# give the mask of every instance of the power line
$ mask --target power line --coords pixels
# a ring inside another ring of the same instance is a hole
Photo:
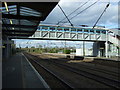
[[[87,1],[79,7],[77,8],[66,17],[69,17],[70,16],[82,7],[90,1],[91,0],[89,0]],[[62,20],[57,23],[57,25],[64,20],[66,19],[64,17]]]
[[[100,0],[98,0],[92,4],[80,12],[74,16],[70,18],[70,20],[77,16],[89,8],[98,2]]]
[[[86,8],[72,17],[69,19],[71,20],[86,10],[91,7],[99,1],[100,0],[97,0],[97,1],[90,5]],[[65,23],[66,23],[65,21],[62,25]]]
[[[71,25],[72,27],[73,25],[65,13],[59,4],[58,5],[59,7],[67,19]]]
[[[92,29],[94,28],[102,16],[105,12],[108,7],[109,7],[110,3],[108,3],[105,8],[103,12],[102,12],[100,16],[95,23]]]

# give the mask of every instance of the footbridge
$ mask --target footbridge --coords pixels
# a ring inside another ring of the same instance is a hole
[[[97,27],[93,29],[91,28],[83,28],[79,27],[65,26],[48,25],[39,25],[37,31],[31,36],[27,38],[31,39],[46,40],[62,40],[79,41],[89,41],[94,42],[93,47],[94,51],[93,49],[93,55],[98,56],[98,55],[101,56],[105,56],[107,57],[113,55],[113,51],[115,51],[117,51],[115,52],[119,54],[120,40],[119,38],[120,36],[118,33],[116,33],[109,29],[103,28],[97,28]],[[113,49],[114,47],[114,50]]]
[[[40,25],[35,33],[30,37],[29,38],[37,39],[41,39],[56,40],[70,40],[75,41],[73,40],[80,41],[94,41],[94,42],[98,41],[101,42],[99,41],[105,42],[107,41],[112,43],[116,45],[117,46],[119,46],[120,45],[119,42],[120,42],[118,38],[117,39],[117,35],[119,38],[119,35],[118,35],[111,30],[103,28],[93,28],[95,29],[89,28],[85,28],[65,26],[58,26],[44,25]]]
[[[1,5],[0,9],[2,9],[2,38],[2,50],[3,56],[9,57],[11,52],[11,48],[14,43],[11,39],[24,39],[43,40],[62,40],[81,41],[87,41],[94,42],[93,47],[93,55],[96,56],[106,56],[106,57],[114,55],[119,55],[120,41],[120,37],[119,33],[117,33],[111,30],[104,28],[84,28],[68,26],[47,25],[44,25],[40,24],[39,26],[40,21],[44,21],[49,14],[57,4],[59,2],[49,3],[51,2],[44,3],[46,2],[39,2],[41,3],[36,2],[32,3],[34,2],[29,3],[27,2],[15,2],[17,3],[9,2],[2,2],[2,7]]]

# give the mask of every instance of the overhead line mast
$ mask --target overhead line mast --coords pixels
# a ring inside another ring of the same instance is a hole
[[[100,16],[95,23],[92,29],[94,28],[102,16],[105,12],[108,7],[109,7],[110,3],[110,1],[106,6],[104,10]]]
[[[70,16],[82,7],[90,1],[91,0],[89,0],[87,1],[79,7],[77,8],[66,17],[69,17]],[[62,21],[66,19],[67,18],[63,18],[62,20],[57,23],[57,25],[62,22]]]
[[[71,25],[72,27],[73,25],[65,13],[60,5],[58,4],[59,7],[67,19]]]

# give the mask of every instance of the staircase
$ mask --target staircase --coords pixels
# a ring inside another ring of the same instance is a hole
[[[108,41],[119,47],[120,47],[120,40],[117,38],[113,36],[109,35],[108,37]]]

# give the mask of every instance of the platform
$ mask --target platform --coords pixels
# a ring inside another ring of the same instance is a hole
[[[34,68],[35,67],[32,67],[30,63],[24,55],[25,54],[19,53],[16,54],[9,59],[5,60],[3,60],[2,69],[2,71],[3,87],[2,86],[3,90],[5,88],[41,88],[50,89],[46,82],[43,79]]]

